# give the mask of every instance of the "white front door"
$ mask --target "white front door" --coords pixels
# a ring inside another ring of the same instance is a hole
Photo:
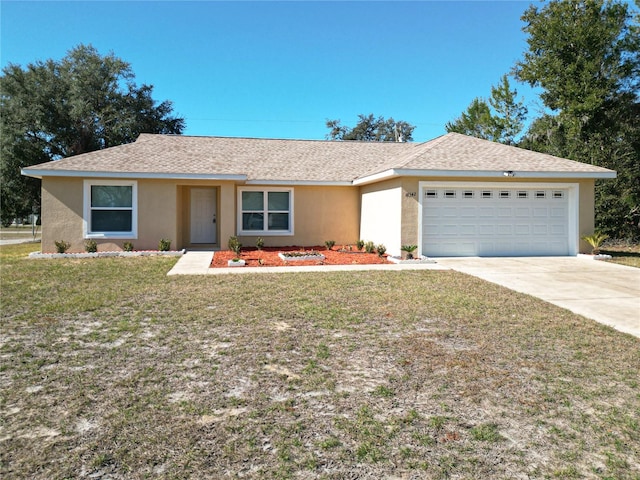
[[[213,244],[217,242],[216,195],[217,193],[215,188],[191,188],[190,243],[194,244],[199,243]]]

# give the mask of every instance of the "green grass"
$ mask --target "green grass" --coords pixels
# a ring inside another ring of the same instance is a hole
[[[1,297],[0,361],[0,478],[103,478],[372,478],[640,478],[640,340],[537,300],[453,271],[370,272],[166,277],[175,257],[32,260],[24,258],[34,245],[0,246]]]

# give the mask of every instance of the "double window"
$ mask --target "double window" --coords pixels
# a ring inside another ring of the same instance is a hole
[[[85,180],[84,185],[84,237],[125,238],[137,238],[137,182]]]
[[[293,198],[292,189],[270,189],[246,187],[239,189],[238,196],[239,213],[238,218],[238,232],[242,235],[293,235]]]

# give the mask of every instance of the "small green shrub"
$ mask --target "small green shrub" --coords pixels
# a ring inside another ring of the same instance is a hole
[[[128,252],[132,252],[134,249],[133,243],[128,241],[125,241],[123,244],[123,251]]]
[[[93,253],[97,252],[98,246],[96,241],[92,239],[90,239],[85,241],[85,251],[89,253]]]
[[[54,241],[54,243],[56,247],[56,252],[59,253],[66,253],[66,251],[71,247],[70,243],[63,240],[59,241]]]
[[[586,241],[592,248],[592,254],[596,255],[600,252],[600,248],[603,242],[609,238],[606,234],[596,232],[596,233],[582,237],[582,240]]]
[[[159,241],[159,245],[158,247],[159,251],[169,251],[171,247],[171,240],[165,239],[164,238]]]
[[[333,240],[329,240],[325,241],[326,250],[331,250],[334,246],[335,245],[335,241]]]
[[[362,250],[365,244],[364,240],[359,240],[356,242],[356,246],[358,250]]]
[[[376,246],[376,251],[378,255],[378,256],[382,257],[386,252],[386,247],[382,244],[380,244]]]
[[[414,258],[414,254],[413,252],[417,249],[417,245],[404,245],[402,246],[401,247],[401,251],[406,252],[406,259],[412,259]]]
[[[262,250],[264,246],[264,239],[261,237],[259,237],[256,241],[256,246],[258,250]]]
[[[237,236],[231,236],[228,241],[228,248],[235,253],[236,257],[239,257],[241,251],[242,245]]]
[[[368,253],[374,253],[375,249],[376,248],[374,243],[371,241],[367,241],[364,245],[365,252]]]

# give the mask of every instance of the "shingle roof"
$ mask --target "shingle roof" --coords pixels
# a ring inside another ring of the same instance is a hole
[[[346,141],[291,140],[141,134],[136,142],[80,155],[23,169],[25,174],[34,176],[63,175],[102,176],[110,174],[117,176],[144,176],[151,175],[171,177],[234,176],[245,178],[249,181],[287,182],[347,183],[392,170],[422,170],[426,176],[430,172],[478,172],[510,170],[528,172],[559,172],[598,176],[612,176],[612,171],[594,166],[453,133],[449,134],[424,143],[358,142]]]

